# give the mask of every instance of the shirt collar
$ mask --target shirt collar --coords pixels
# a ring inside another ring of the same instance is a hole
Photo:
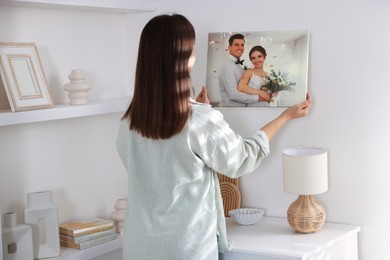
[[[211,107],[211,104],[209,104],[198,102],[192,98],[190,96],[189,100],[189,103],[192,104],[199,104],[209,106]]]
[[[237,58],[230,54],[229,55],[229,59],[235,62],[237,59]]]

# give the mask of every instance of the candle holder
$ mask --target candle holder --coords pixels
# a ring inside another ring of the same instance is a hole
[[[66,91],[69,92],[68,96],[70,100],[70,104],[73,105],[79,105],[86,104],[87,102],[88,96],[88,92],[91,88],[91,87],[85,80],[85,76],[82,70],[80,69],[74,69],[76,70],[72,70],[68,78],[71,81],[62,88]]]

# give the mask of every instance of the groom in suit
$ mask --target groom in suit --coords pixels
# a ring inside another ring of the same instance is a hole
[[[218,76],[220,93],[221,97],[221,101],[220,106],[245,106],[250,103],[258,101],[263,101],[259,95],[251,95],[240,92],[237,89],[238,82],[241,78],[246,68],[243,64],[244,60],[240,60],[245,48],[245,40],[243,34],[233,34],[229,39],[228,52],[229,50],[229,61],[220,68]]]

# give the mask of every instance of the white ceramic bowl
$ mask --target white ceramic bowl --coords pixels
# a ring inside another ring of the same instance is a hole
[[[264,214],[264,210],[255,208],[241,208],[237,209],[231,210],[229,212],[230,217],[239,224],[242,225],[252,225],[256,223],[261,219]]]

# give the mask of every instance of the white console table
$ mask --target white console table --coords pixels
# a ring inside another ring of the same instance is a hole
[[[226,218],[228,240],[233,240],[233,247],[232,251],[220,255],[219,260],[274,260],[278,259],[301,260],[358,260],[358,250],[357,235],[361,227],[341,224],[326,223],[322,229],[315,233],[309,234],[300,234],[293,231],[288,224],[287,219],[283,218],[263,217],[257,224],[249,226],[243,226],[236,223],[230,218]]]
[[[219,255],[219,260],[327,260],[358,260],[358,248],[357,235],[361,227],[341,224],[326,223],[320,231],[310,234],[298,234],[293,231],[285,218],[263,217],[257,224],[249,226],[242,226],[237,224],[230,218],[226,218],[226,222],[228,239],[234,241],[232,251]],[[93,247],[83,250],[61,247],[61,256],[50,259],[54,260],[108,260],[122,260],[122,237],[118,235],[115,240]]]

